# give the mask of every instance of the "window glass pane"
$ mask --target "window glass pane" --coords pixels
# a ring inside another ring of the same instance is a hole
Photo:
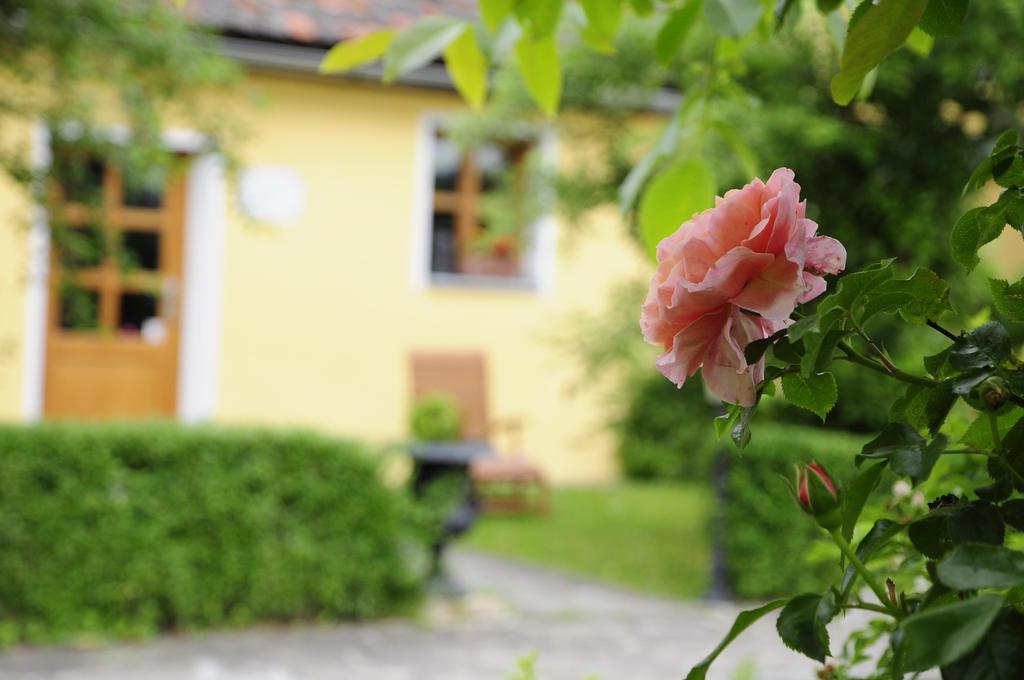
[[[434,167],[435,191],[452,191],[456,189],[459,170],[461,163],[461,153],[458,147],[451,141],[439,133],[435,136]]]
[[[122,294],[120,298],[119,322],[118,326],[121,331],[134,332],[139,332],[147,320],[157,316],[157,298],[154,294],[133,292]]]
[[[71,285],[62,288],[60,292],[59,304],[58,321],[60,328],[68,330],[93,330],[99,327],[99,295],[97,291],[85,289],[79,286]]]
[[[66,267],[80,269],[98,267],[102,262],[105,251],[105,237],[104,232],[100,227],[91,226],[87,227],[63,228],[54,228],[52,236],[55,250],[62,265]]]
[[[446,213],[434,213],[431,244],[431,272],[455,273],[459,270],[456,249],[454,216]]]
[[[122,269],[128,271],[141,269],[146,270],[159,270],[160,252],[160,234],[157,232],[128,230],[123,232],[120,255]]]
[[[484,144],[475,150],[475,158],[481,174],[483,191],[492,191],[498,186],[511,166],[511,157],[508,147],[496,144]]]
[[[157,167],[145,172],[134,172],[124,178],[124,205],[131,207],[150,208],[161,208],[163,200],[164,188],[166,181],[166,169]]]

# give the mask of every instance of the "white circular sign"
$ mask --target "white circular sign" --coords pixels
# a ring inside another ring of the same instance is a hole
[[[242,210],[247,216],[257,221],[283,226],[295,221],[303,214],[306,201],[306,188],[301,174],[294,168],[283,166],[253,166],[242,171],[239,180],[239,198]]]

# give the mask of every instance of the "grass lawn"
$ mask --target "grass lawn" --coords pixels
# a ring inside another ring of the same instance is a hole
[[[701,596],[707,586],[710,558],[708,527],[712,504],[710,491],[695,485],[626,484],[607,487],[554,489],[551,512],[545,516],[494,516],[482,518],[461,543],[465,547],[571,572],[639,590],[682,598]]]

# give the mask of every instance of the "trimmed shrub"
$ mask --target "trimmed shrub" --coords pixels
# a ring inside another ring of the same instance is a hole
[[[630,479],[645,480],[677,479],[682,480],[706,480],[715,448],[715,439],[713,421],[717,411],[705,399],[701,381],[695,378],[686,382],[681,389],[659,374],[652,371],[641,378],[626,383],[626,410],[614,427],[617,440],[617,455],[622,472]]]
[[[419,538],[409,533],[405,499],[378,483],[375,464],[359,445],[307,433],[184,427],[171,424],[115,425],[66,425],[0,426],[0,642],[50,642],[82,634],[141,636],[165,629],[188,629],[269,620],[364,618],[399,611],[416,599],[423,577],[408,567],[407,553],[420,548]]]
[[[814,521],[799,509],[783,479],[793,479],[795,462],[807,462],[814,459],[823,464],[835,479],[849,482],[855,474],[854,458],[867,438],[818,428],[767,423],[755,423],[751,442],[741,455],[734,450],[728,450],[729,459],[724,514],[724,545],[731,588],[738,597],[746,599],[764,598],[794,592],[821,592],[836,575],[835,549],[824,550],[825,559],[813,560],[816,541],[829,541]]]
[[[423,396],[414,403],[410,415],[410,428],[413,438],[418,441],[427,442],[436,442],[453,441],[459,439],[462,425],[459,408],[454,398],[444,392],[433,392]]]

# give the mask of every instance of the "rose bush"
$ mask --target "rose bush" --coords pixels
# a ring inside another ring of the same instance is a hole
[[[758,179],[717,199],[715,206],[694,216],[656,246],[658,266],[643,307],[641,326],[646,340],[665,349],[657,362],[658,370],[680,387],[699,367],[710,391],[726,402],[750,406],[756,402],[755,388],[764,378],[764,360],[746,361],[743,349],[753,341],[767,338],[790,325],[795,306],[820,296],[827,288],[822,275],[842,272],[847,254],[841,243],[829,237],[816,235],[817,225],[806,217],[806,202],[800,200],[800,189],[791,170],[784,168],[774,171],[766,184]]]

